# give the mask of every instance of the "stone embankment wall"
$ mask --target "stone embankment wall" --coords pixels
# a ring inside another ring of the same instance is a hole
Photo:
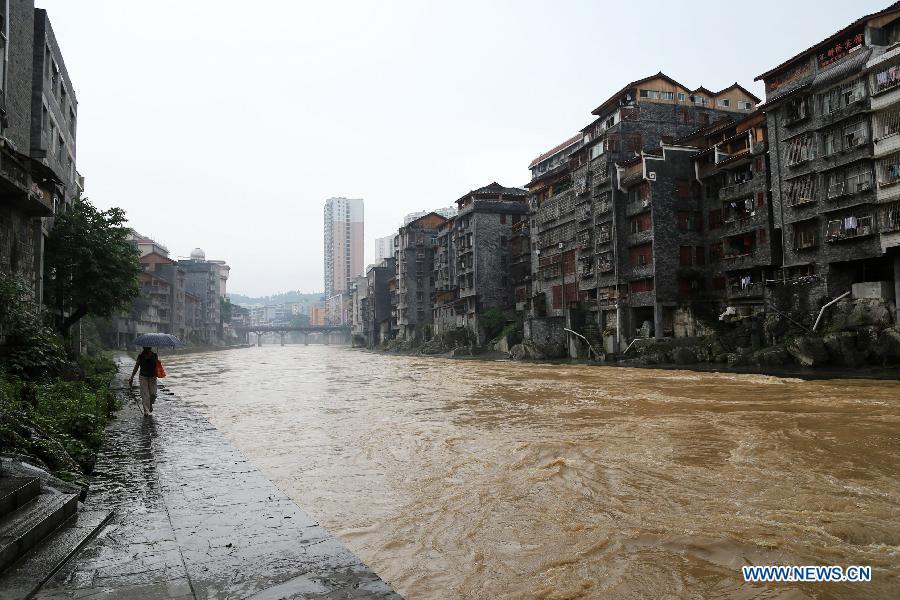
[[[816,329],[789,315],[772,311],[765,315],[738,318],[720,323],[713,334],[701,337],[638,341],[629,354],[619,357],[622,362],[642,365],[665,364],[725,363],[734,366],[780,367],[785,366],[817,367],[826,365],[843,367],[882,366],[900,364],[900,326],[893,319],[894,308],[892,303],[874,299],[844,299],[828,308]]]

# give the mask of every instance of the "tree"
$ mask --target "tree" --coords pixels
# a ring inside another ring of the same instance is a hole
[[[57,327],[64,336],[68,336],[73,325],[86,315],[105,317],[129,308],[130,304],[139,294],[138,276],[140,272],[138,252],[127,239],[129,232],[124,211],[115,207],[101,212],[86,198],[76,200],[67,212],[57,215],[45,247],[45,292],[48,305],[56,308]]]

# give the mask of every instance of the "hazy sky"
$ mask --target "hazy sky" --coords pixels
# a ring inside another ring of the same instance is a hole
[[[588,124],[591,110],[628,82],[662,70],[685,85],[717,90],[737,81],[763,98],[754,77],[862,16],[889,5],[883,1],[764,0],[744,3],[511,1],[371,2],[36,0],[49,13],[79,100],[78,169],[86,178],[86,195],[102,208],[117,205],[127,210],[133,228],[167,245],[174,256],[185,256],[196,246],[232,265],[229,291],[258,295],[293,289],[322,290],[322,204],[330,195],[365,198],[366,261],[374,259],[373,239],[392,233],[407,212],[445,206],[468,191],[496,180],[507,187],[527,183],[529,160]],[[777,10],[781,20],[762,17]]]

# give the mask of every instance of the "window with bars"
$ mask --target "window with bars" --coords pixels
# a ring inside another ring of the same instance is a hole
[[[873,128],[874,130],[874,138],[881,139],[900,133],[900,108],[896,108],[890,110],[884,111],[875,115]]]
[[[836,153],[853,149],[867,143],[869,139],[867,122],[864,118],[855,118],[850,121],[828,130],[823,133],[823,156],[832,155]]]
[[[607,252],[600,253],[598,257],[598,267],[599,271],[603,273],[613,271],[613,254],[609,251],[605,251]]]
[[[795,249],[800,250],[814,248],[817,244],[817,225],[815,220],[794,224],[794,235]]]
[[[786,121],[788,124],[800,121],[808,117],[809,115],[809,103],[807,97],[791,99],[786,106]]]
[[[787,201],[788,205],[794,206],[808,203],[815,202],[816,184],[816,177],[811,175],[791,180],[788,182]]]
[[[893,88],[900,83],[900,65],[894,64],[875,72],[872,77],[873,93],[878,94]]]
[[[880,206],[878,214],[879,227],[881,232],[889,232],[900,231],[900,202],[896,202],[889,204]]]
[[[599,225],[597,229],[597,242],[602,243],[609,242],[611,238],[611,222],[607,222]]]
[[[808,133],[795,137],[787,142],[787,157],[786,161],[788,166],[798,165],[814,157],[813,140],[812,135]]]
[[[847,107],[861,100],[865,97],[865,86],[863,78],[859,78],[852,81],[844,83],[829,90],[820,96],[824,114],[829,114]]]
[[[900,181],[900,153],[895,153],[879,160],[877,164],[878,187],[885,187],[893,185]]]

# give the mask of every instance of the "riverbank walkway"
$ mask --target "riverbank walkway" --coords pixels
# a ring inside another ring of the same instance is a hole
[[[271,483],[201,415],[162,386],[153,417],[144,419],[136,402],[137,389],[127,390],[127,379],[121,373],[116,383],[125,405],[108,427],[85,509],[114,509],[114,517],[93,540],[55,575],[35,597],[46,600],[133,598],[144,600],[171,599],[244,598],[275,600],[291,598],[400,599],[390,587]]]

